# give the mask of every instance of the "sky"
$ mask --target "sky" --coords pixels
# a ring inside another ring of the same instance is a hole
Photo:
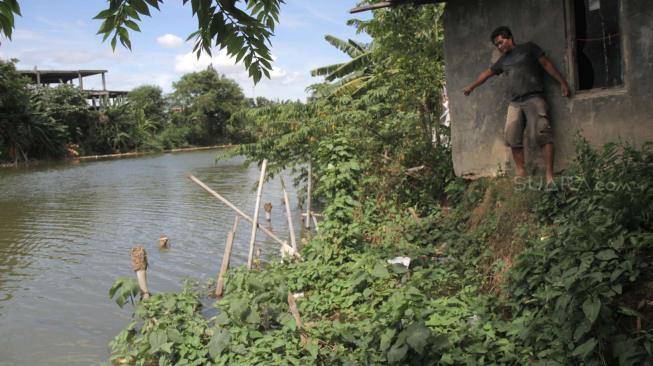
[[[102,37],[96,34],[101,22],[92,18],[108,6],[105,0],[21,0],[21,17],[17,17],[12,39],[1,38],[0,59],[18,59],[17,69],[62,70],[107,70],[107,89],[112,90],[129,90],[142,85],[159,85],[166,94],[173,91],[172,83],[186,73],[203,70],[210,64],[219,72],[238,82],[247,97],[262,96],[273,100],[306,99],[306,87],[323,79],[310,77],[310,70],[322,66],[345,61],[349,57],[326,42],[323,37],[328,34],[341,38],[369,42],[370,38],[364,34],[357,34],[354,28],[346,25],[347,20],[353,18],[366,19],[372,15],[368,13],[352,15],[347,11],[356,6],[356,0],[286,0],[281,9],[280,21],[271,40],[274,61],[271,79],[262,79],[255,87],[242,64],[236,64],[222,51],[214,50],[212,58],[205,54],[198,60],[192,49],[192,41],[185,42],[186,37],[196,29],[196,21],[192,16],[190,5],[182,6],[182,0],[166,0],[159,11],[154,10],[151,17],[143,17],[139,24],[141,32],[130,32],[131,51],[118,44],[115,51],[111,49],[109,40],[102,42]],[[84,89],[101,89],[101,76],[84,77]]]

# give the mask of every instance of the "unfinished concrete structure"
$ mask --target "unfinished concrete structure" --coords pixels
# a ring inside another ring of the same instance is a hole
[[[18,73],[31,79],[32,83],[39,85],[62,84],[72,84],[76,80],[78,86],[87,96],[92,106],[111,105],[122,103],[123,99],[129,92],[123,91],[107,90],[106,85],[106,76],[107,70],[40,70],[36,67],[32,70],[17,70]],[[95,75],[101,75],[102,83],[102,90],[85,89],[83,79]]]
[[[462,89],[474,80],[479,73],[493,64],[500,56],[488,37],[496,26],[505,25],[512,29],[516,43],[532,41],[538,44],[569,82],[572,92],[571,98],[562,98],[558,83],[547,75],[545,86],[554,128],[556,155],[556,170],[562,170],[573,157],[575,136],[579,133],[595,145],[621,140],[638,145],[647,141],[653,141],[653,0],[447,0],[444,17],[446,74],[451,117],[454,166],[457,175],[466,177],[491,176],[502,170],[510,169],[511,159],[510,149],[504,145],[503,130],[508,102],[506,77],[500,76],[492,78],[468,97],[463,96]],[[527,149],[527,162],[540,160],[539,148],[530,145]]]

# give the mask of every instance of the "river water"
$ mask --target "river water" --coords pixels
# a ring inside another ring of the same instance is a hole
[[[219,150],[152,155],[136,158],[50,165],[24,169],[0,169],[0,365],[96,365],[109,359],[108,342],[130,321],[131,305],[121,309],[108,297],[108,290],[118,277],[136,277],[131,268],[129,252],[136,245],[144,246],[149,256],[148,285],[151,292],[178,291],[182,286],[183,279],[189,277],[204,282],[218,273],[226,238],[236,214],[189,180],[188,175],[193,174],[251,216],[255,205],[255,187],[260,174],[257,166],[244,167],[242,157],[215,162],[215,157],[223,152]],[[275,179],[265,184],[262,202],[271,202],[273,207],[271,224],[266,223],[262,207],[259,220],[282,238],[289,237],[279,180]],[[241,219],[232,253],[232,265],[240,265],[247,261],[251,224]],[[265,261],[279,257],[279,246],[260,233],[256,240]],[[286,178],[295,226],[299,236],[300,214],[290,180]],[[172,247],[166,251],[159,251],[158,239],[161,234],[168,236]]]

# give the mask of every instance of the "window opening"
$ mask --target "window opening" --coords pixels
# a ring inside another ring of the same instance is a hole
[[[621,37],[619,23],[619,0],[573,0],[575,20],[575,64],[578,90],[586,90],[598,88],[609,88],[623,85],[623,67],[621,45]]]

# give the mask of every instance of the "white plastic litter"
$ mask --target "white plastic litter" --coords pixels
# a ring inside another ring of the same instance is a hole
[[[408,269],[411,261],[411,258],[407,257],[402,257],[400,256],[386,261],[390,264],[400,264],[406,267]]]

